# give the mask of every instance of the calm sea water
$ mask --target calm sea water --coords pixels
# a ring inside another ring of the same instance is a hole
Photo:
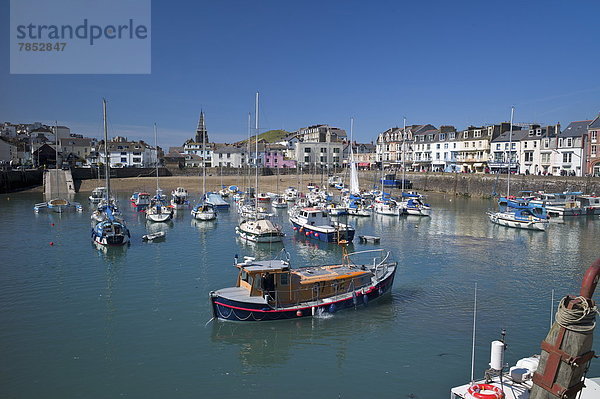
[[[551,225],[547,232],[520,231],[492,225],[483,213],[494,205],[491,201],[431,195],[429,201],[436,210],[431,218],[377,216],[353,221],[359,234],[381,235],[381,245],[355,243],[350,249],[392,248],[399,267],[392,295],[365,308],[341,312],[329,317],[264,323],[211,322],[208,291],[233,285],[237,274],[232,266],[234,254],[270,258],[285,247],[296,266],[327,264],[341,260],[339,247],[304,240],[294,235],[284,211],[277,212],[286,234],[283,245],[246,245],[237,240],[234,231],[238,215],[233,211],[221,213],[217,222],[194,222],[188,211],[180,212],[171,225],[147,227],[143,217],[131,209],[125,195],[119,199],[133,237],[130,247],[99,251],[90,242],[89,205],[83,214],[33,214],[32,205],[43,199],[37,194],[18,193],[0,196],[2,219],[0,237],[0,398],[188,398],[193,397],[314,398],[447,398],[450,387],[469,382],[474,284],[478,285],[476,376],[482,376],[489,360],[489,343],[499,337],[501,328],[507,328],[507,363],[538,352],[549,326],[552,288],[557,300],[565,294],[578,292],[583,272],[600,254],[600,219],[578,218]],[[141,236],[157,229],[167,230],[166,242],[142,243]],[[589,375],[600,376],[600,362],[595,361]],[[600,351],[600,339],[596,332],[595,352]],[[75,198],[87,205],[85,194]]]

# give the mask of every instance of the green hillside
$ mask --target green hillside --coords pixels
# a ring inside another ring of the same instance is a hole
[[[258,135],[258,140],[264,140],[269,143],[272,143],[280,141],[291,133],[284,130],[270,130],[265,132]],[[251,143],[255,141],[255,136],[252,136],[250,139]],[[247,142],[247,140],[243,140],[237,144],[243,144]]]

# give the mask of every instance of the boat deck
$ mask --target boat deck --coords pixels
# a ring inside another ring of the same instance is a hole
[[[363,275],[371,274],[369,270],[363,270],[359,268],[342,265],[334,265],[332,266],[328,266],[316,267],[293,270],[292,273],[300,277],[301,280],[301,284],[308,284],[323,281],[328,281],[340,279],[354,278]]]
[[[225,299],[246,303],[251,303],[268,305],[264,297],[260,296],[250,296],[248,290],[244,288],[240,287],[228,287],[230,288],[225,288],[215,291],[215,294]]]

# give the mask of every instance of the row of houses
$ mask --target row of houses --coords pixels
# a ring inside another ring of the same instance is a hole
[[[417,171],[461,172],[466,173],[505,173],[509,171],[522,174],[565,175],[580,176],[587,175],[600,176],[600,143],[598,139],[600,128],[600,115],[593,120],[571,122],[565,129],[561,129],[560,124],[543,126],[537,124],[521,125],[512,125],[506,122],[485,126],[472,126],[460,131],[453,126],[413,125],[402,128],[391,128],[377,135],[376,159],[379,164],[383,163],[384,167]]]
[[[299,129],[275,143],[246,141],[235,144],[209,143],[204,112],[201,112],[195,137],[186,141],[181,147],[171,147],[167,154],[143,141],[131,141],[124,137],[116,137],[109,142],[109,160],[112,167],[152,167],[162,158],[168,167],[212,167],[241,168],[251,165],[274,168],[311,168],[332,169],[346,166],[350,158],[350,148],[359,167],[366,168],[379,167],[417,171],[468,173],[507,173],[555,175],[600,176],[600,115],[593,120],[575,121],[562,130],[560,123],[544,126],[537,124],[511,124],[507,122],[483,126],[471,126],[461,131],[450,125],[443,125],[438,128],[431,124],[410,125],[405,128],[394,127],[378,134],[376,143],[350,143],[345,130],[324,124],[313,125]],[[55,151],[55,141],[58,136],[58,151],[62,159],[74,164],[89,165],[104,163],[104,142],[71,133],[69,128],[64,126],[47,126],[37,123],[26,125],[5,124],[0,126],[0,159],[39,166],[47,163],[39,160]]]

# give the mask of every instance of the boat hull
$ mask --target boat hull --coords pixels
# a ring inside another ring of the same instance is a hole
[[[541,222],[522,220],[518,220],[504,217],[498,213],[490,213],[488,215],[491,221],[496,224],[508,227],[522,229],[542,231],[546,230],[548,222]]]
[[[243,230],[236,226],[236,232],[239,236],[241,238],[247,241],[259,243],[275,243],[282,242],[283,238],[282,234],[277,235],[273,234],[254,234]]]
[[[345,229],[337,231],[337,230],[329,232],[324,232],[321,230],[316,229],[312,226],[306,225],[302,225],[295,221],[291,220],[292,225],[294,228],[294,230],[304,235],[308,238],[316,240],[325,242],[336,243],[343,240],[349,242],[353,241],[355,233],[355,229]],[[338,232],[339,234],[339,240],[338,237]]]
[[[386,278],[371,286],[365,287],[347,294],[347,295],[336,300],[324,300],[317,303],[302,303],[297,306],[277,308],[264,304],[242,302],[224,298],[212,291],[209,296],[213,312],[213,317],[218,319],[232,321],[269,321],[289,319],[295,319],[303,317],[310,317],[327,313],[334,313],[340,310],[362,306],[367,306],[370,302],[383,296],[391,290],[395,276],[396,268]]]

